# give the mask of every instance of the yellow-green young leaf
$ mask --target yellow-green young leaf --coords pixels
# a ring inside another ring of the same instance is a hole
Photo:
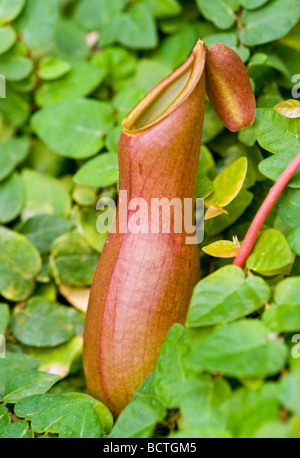
[[[300,101],[295,99],[290,99],[288,100],[280,103],[275,106],[275,110],[276,110],[282,115],[289,118],[299,118],[300,116]]]
[[[217,205],[211,205],[207,210],[205,214],[205,218],[203,219],[207,220],[215,217],[221,214],[228,214],[228,212],[224,209],[221,207]]]
[[[233,242],[225,240],[220,240],[215,242],[214,242],[202,248],[202,249],[205,253],[215,257],[222,258],[231,258],[236,256],[240,248],[236,246]]]
[[[241,189],[245,179],[247,171],[247,161],[246,157],[241,157],[235,161],[231,164],[225,169],[214,179],[213,183],[215,191],[205,201],[206,208],[213,205],[217,205],[223,207],[227,205],[234,199]]]

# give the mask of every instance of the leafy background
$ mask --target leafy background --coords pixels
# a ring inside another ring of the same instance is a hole
[[[167,437],[300,437],[300,356],[297,334],[300,330],[300,171],[296,174],[268,218],[247,264],[245,274],[231,263],[237,249],[237,239],[242,240],[260,204],[275,180],[299,150],[300,119],[289,119],[273,109],[275,105],[291,97],[292,76],[300,73],[300,2],[296,0],[136,0],[0,0],[0,72],[7,79],[7,98],[0,100],[0,332],[6,336],[6,358],[0,359],[0,437]],[[95,267],[106,237],[97,233],[96,222],[101,212],[96,210],[96,202],[102,196],[117,198],[117,144],[123,116],[158,82],[187,58],[199,36],[209,46],[214,42],[224,43],[238,52],[247,67],[257,98],[257,113],[255,125],[234,135],[224,128],[207,101],[196,196],[205,198],[211,217],[205,222],[205,239],[199,250],[203,278],[195,288],[185,328],[176,324],[170,331],[160,354],[155,371],[147,379],[114,425],[109,410],[86,393],[81,360],[84,314]]]

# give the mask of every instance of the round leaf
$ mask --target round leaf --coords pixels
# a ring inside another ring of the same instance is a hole
[[[21,35],[26,45],[30,48],[35,48],[52,39],[54,35],[59,15],[58,3],[56,1],[40,0],[27,0],[25,8],[21,16],[17,20],[15,24],[18,31]]]
[[[25,208],[23,214],[24,219],[31,217],[38,214],[55,214],[59,216],[65,216],[69,213],[70,207],[70,197],[58,180],[47,175],[28,169],[24,169],[22,175],[26,196]]]
[[[29,147],[29,143],[27,138],[15,138],[17,139],[12,139],[0,145],[0,181],[7,177],[18,165],[20,163],[25,159],[28,153]]]
[[[0,223],[7,223],[12,221],[21,213],[23,206],[24,202],[22,181],[18,173],[14,173],[8,178],[4,181],[0,182]]]
[[[119,175],[118,166],[118,154],[111,152],[107,153],[103,153],[87,162],[78,170],[74,176],[74,181],[78,184],[103,188],[115,184],[118,180]]]
[[[59,237],[53,242],[51,250],[51,263],[57,284],[64,283],[76,286],[80,286],[91,285],[94,273],[98,260],[99,255],[93,250],[90,247],[77,231],[73,231]]]
[[[0,54],[2,54],[9,50],[15,42],[16,40],[16,34],[14,30],[11,26],[3,26],[5,27],[0,27]],[[1,67],[1,71],[2,73],[2,69]]]
[[[24,6],[26,0],[0,0],[0,20],[5,23],[11,21],[17,17],[20,13]]]
[[[90,94],[102,81],[105,75],[105,71],[102,69],[82,59],[70,57],[65,62],[71,66],[70,71],[59,79],[52,81],[48,81],[42,84],[36,92],[36,100],[37,104],[43,107],[55,104],[63,101],[80,97]]]
[[[38,347],[52,347],[63,343],[71,339],[75,332],[75,327],[74,322],[75,318],[78,313],[73,308],[62,306],[55,302],[37,297],[29,300],[28,304],[24,309],[16,310],[12,317],[11,324],[13,333],[22,344]]]
[[[61,77],[70,71],[72,67],[70,63],[60,58],[56,57],[45,57],[39,61],[39,66],[38,75],[41,79],[48,80],[56,79]]]
[[[113,126],[113,115],[111,107],[108,104],[88,99],[77,99],[75,100],[67,101],[57,105],[45,108],[34,115],[32,119],[33,127],[41,139],[54,151],[60,155],[75,158],[86,158],[91,156],[98,152],[104,145],[104,136]],[[87,184],[93,186],[92,182]]]
[[[283,272],[285,268],[291,264],[293,260],[293,255],[283,234],[275,229],[268,229],[260,234],[255,245],[254,249],[248,259],[246,264],[247,268],[267,276],[274,275]]]
[[[247,277],[245,280],[245,274],[241,269],[235,266],[229,265],[222,268],[200,281],[195,287],[191,301],[186,323],[188,327],[208,326],[227,321],[231,321],[249,314],[261,307],[269,298],[270,294],[270,290],[267,284],[259,277]]]
[[[4,227],[0,227],[0,290],[7,298],[15,297],[15,300],[25,300],[31,292],[34,277],[38,274],[41,268],[41,259],[38,252],[28,240],[22,235],[16,233]]]

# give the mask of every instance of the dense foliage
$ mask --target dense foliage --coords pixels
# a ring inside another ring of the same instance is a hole
[[[239,243],[243,238],[260,204],[279,175],[300,150],[300,117],[290,118],[275,110],[274,106],[287,99],[300,97],[295,84],[300,80],[300,2],[296,0],[74,0],[0,0],[0,72],[6,79],[6,98],[0,99],[0,331],[6,338],[6,357],[0,360],[0,437],[104,437],[250,437],[300,437],[300,290],[300,172],[296,174],[269,215],[244,271],[231,264]],[[205,223],[205,240],[199,247],[203,277],[195,288],[185,328],[176,324],[170,331],[160,354],[155,372],[149,376],[115,424],[108,409],[86,393],[81,360],[84,314],[95,267],[107,236],[97,234],[96,223],[99,213],[95,204],[101,196],[117,197],[118,174],[117,145],[123,116],[158,82],[187,58],[199,36],[209,46],[214,42],[224,43],[237,51],[246,65],[254,87],[258,107],[255,125],[234,135],[225,129],[207,101],[197,192],[215,212]]]

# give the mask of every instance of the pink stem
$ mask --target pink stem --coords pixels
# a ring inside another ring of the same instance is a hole
[[[248,257],[252,249],[260,230],[270,211],[284,188],[300,166],[300,151],[295,158],[290,163],[272,187],[258,211],[249,228],[238,253],[234,261],[233,265],[243,268]]]

